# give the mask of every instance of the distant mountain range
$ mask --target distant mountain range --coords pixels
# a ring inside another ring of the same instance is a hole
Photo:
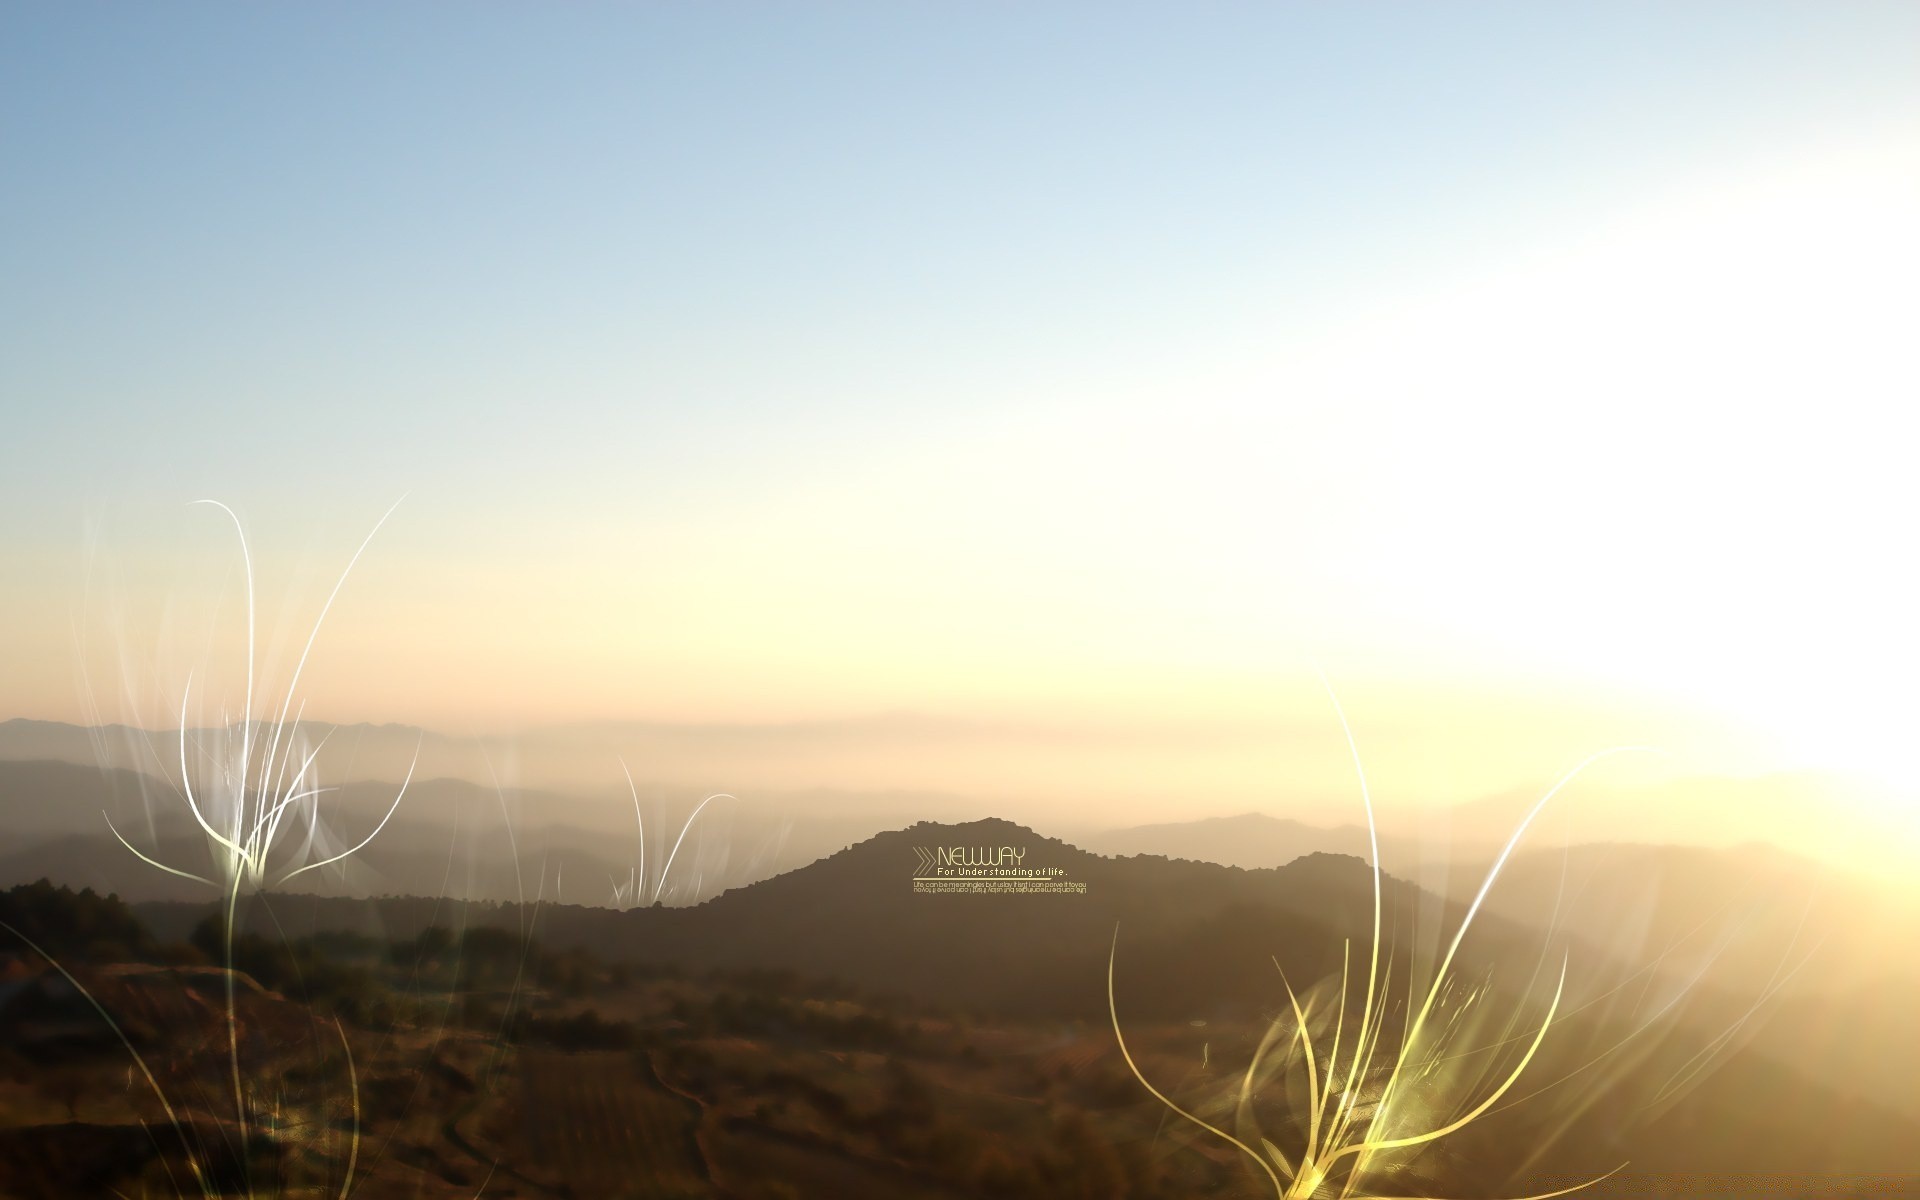
[[[1281,867],[1249,871],[1206,863],[1095,855],[1010,822],[990,819],[954,825],[924,823],[874,836],[813,863],[691,905],[618,910],[567,905],[466,905],[463,920],[515,926],[527,921],[546,944],[586,946],[601,954],[698,968],[783,969],[877,991],[1012,1014],[1095,1017],[1105,1012],[1104,978],[1109,950],[1117,946],[1122,993],[1141,1016],[1200,1018],[1224,1005],[1244,1017],[1245,998],[1272,1003],[1276,961],[1298,979],[1316,979],[1338,969],[1341,942],[1371,937],[1374,875],[1362,860],[1314,853]],[[930,869],[922,852],[957,848],[997,855],[1002,847],[1019,851],[1023,865],[1085,888],[1072,894],[925,894],[914,883]],[[262,928],[369,928],[402,937],[455,911],[428,899],[355,900],[284,895],[270,901],[275,914]],[[1491,916],[1482,922],[1476,955],[1525,954],[1533,933]],[[1387,927],[1406,928],[1422,898],[1415,887],[1388,877],[1381,882]],[[206,906],[146,904],[139,910],[162,935],[177,936]]]
[[[888,819],[870,811],[835,816],[832,795],[815,807],[716,802],[690,830],[664,882],[660,874],[698,794],[643,791],[648,876],[639,890],[667,907],[633,914],[602,909],[637,880],[640,864],[631,798],[497,787],[421,772],[382,835],[341,867],[308,873],[293,885],[317,898],[274,901],[304,922],[403,926],[453,911],[448,902],[539,901],[543,934],[617,952],[627,948],[696,966],[780,966],[963,1003],[1099,1016],[1085,1007],[1118,927],[1121,980],[1142,1014],[1204,1016],[1216,998],[1271,997],[1272,957],[1311,978],[1343,939],[1364,940],[1371,900],[1368,833],[1358,824],[1327,826],[1257,813],[1074,834],[1072,846],[1006,822],[914,826],[881,836]],[[1468,952],[1494,963],[1552,946],[1571,948],[1579,988],[1633,976],[1636,995],[1681,999],[1743,1038],[1774,1013],[1804,1036],[1762,1038],[1764,1053],[1804,1074],[1826,1060],[1884,1091],[1907,1060],[1875,1051],[1865,1031],[1892,1038],[1887,1005],[1920,997],[1920,964],[1891,948],[1920,944],[1920,912],[1909,893],[1869,884],[1829,865],[1764,844],[1693,846],[1600,841],[1556,845],[1565,828],[1545,820],[1508,860]],[[206,871],[209,847],[163,774],[95,767],[95,731],[51,722],[0,722],[0,888],[44,877],[198,913],[208,888],[141,863],[106,830],[107,816],[145,854],[188,871]],[[1446,814],[1443,842],[1383,829],[1378,842],[1394,953],[1430,952],[1475,896],[1525,798],[1501,798]],[[1003,844],[1014,838],[1088,886],[1087,896],[923,896],[906,884],[915,844]],[[321,802],[336,849],[364,837],[393,803],[393,782],[345,783]],[[372,747],[335,765],[375,767],[420,744],[455,754],[453,740],[398,727],[342,727],[328,745]],[[62,748],[79,762],[8,760],[25,747]],[[125,751],[151,735],[107,730]],[[481,906],[473,919],[503,919],[518,909]],[[369,905],[353,897],[434,896]]]
[[[995,1019],[1107,1022],[1107,961],[1114,956],[1116,1003],[1125,1022],[1234,1024],[1279,1015],[1285,1003],[1283,977],[1301,988],[1340,976],[1343,951],[1363,955],[1371,937],[1374,873],[1356,857],[1316,851],[1279,867],[1247,869],[1151,856],[1105,858],[1000,819],[956,824],[923,823],[874,836],[805,866],[688,906],[617,910],[562,904],[466,904],[428,897],[361,899],[279,895],[251,912],[255,928],[274,937],[331,928],[404,938],[431,924],[527,928],[546,945],[585,947],[605,957],[697,970],[785,971]],[[1548,877],[1549,855],[1517,864],[1514,911],[1483,909],[1453,968],[1505,1011],[1539,1012],[1542,966],[1569,962],[1566,1005],[1538,1074],[1552,1079],[1615,1047],[1658,1080],[1687,1073],[1700,1055],[1737,1051],[1727,1076],[1703,1075],[1715,1095],[1760,1087],[1778,1092],[1781,1111],[1810,1116],[1844,1097],[1855,1122],[1835,1146],[1888,1126],[1893,1108],[1920,1117],[1920,1103],[1903,1084],[1920,1064],[1901,1024],[1920,997],[1920,983],[1908,975],[1856,991],[1774,993],[1781,962],[1806,968],[1794,941],[1772,943],[1773,964],[1740,951],[1728,931],[1779,931],[1772,913],[1741,912],[1747,893],[1731,895],[1735,921],[1710,928],[1686,970],[1648,972],[1648,947],[1595,945],[1588,935],[1607,932],[1599,919],[1574,932],[1549,933],[1529,900]],[[1386,875],[1381,881],[1385,974],[1397,991],[1429,970],[1468,904]],[[1662,851],[1641,846],[1614,867],[1610,847],[1595,847],[1589,865],[1561,869],[1605,909],[1617,877],[1668,896],[1671,912],[1654,903],[1649,930],[1729,908],[1712,902],[1710,880],[1691,893],[1677,884],[1710,860]],[[1018,849],[1023,866],[1053,870],[1086,889],[1080,894],[924,894],[914,884],[928,873],[927,851],[944,847],[991,858]],[[1869,939],[1846,939],[1846,914],[1829,911],[1822,925],[1846,957],[1811,960],[1837,978],[1884,962]],[[183,937],[210,904],[140,904],[139,915],[163,937]],[[1719,875],[1754,863],[1729,855]],[[1793,861],[1770,853],[1777,871],[1799,871]],[[1675,1134],[1675,1162],[1686,1162],[1684,1137]],[[1779,887],[1777,874],[1759,880],[1761,890]],[[1388,1019],[1405,1019],[1405,1005],[1396,1001]]]
[[[617,836],[631,810],[621,761],[631,767],[645,803],[670,808],[718,791],[800,822],[826,818],[871,833],[908,819],[963,820],[982,811],[1002,812],[1073,835],[1080,844],[1108,853],[1155,853],[1249,866],[1277,863],[1310,851],[1366,853],[1358,803],[1330,809],[1327,796],[1281,795],[1252,807],[1277,816],[1242,815],[1118,830],[1089,825],[1087,814],[1113,811],[1095,792],[1081,799],[1054,786],[1027,797],[1006,794],[1005,772],[983,766],[1005,753],[1039,754],[1057,771],[1084,762],[1089,776],[1110,779],[1128,760],[1122,747],[1087,732],[892,713],[854,719],[749,725],[626,722],[544,728],[511,737],[465,737],[401,725],[302,725],[300,735],[316,752],[316,772],[323,783],[416,780],[460,780],[483,790],[497,809],[499,794],[530,796],[531,824],[564,823]],[[1530,845],[1635,841],[1725,847],[1765,839],[1846,870],[1904,879],[1914,847],[1911,828],[1902,833],[1900,800],[1842,776],[1802,772],[1745,778],[1697,777],[1609,787],[1602,778],[1577,783],[1542,816]],[[1519,788],[1443,808],[1404,796],[1380,826],[1382,862],[1405,866],[1426,857],[1476,858],[1501,845],[1538,795]],[[113,767],[164,780],[179,774],[180,732],[16,719],[0,722],[0,762],[52,761]],[[188,730],[189,756],[237,736],[235,728]],[[905,790],[887,780],[938,777],[945,791]],[[1212,745],[1174,740],[1155,753],[1210,754]],[[428,821],[446,820],[423,797],[408,810]],[[1186,804],[1170,795],[1162,811],[1180,812]]]
[[[1524,928],[1558,930],[1618,962],[1660,960],[1662,976],[1684,978],[1711,958],[1713,977],[1757,988],[1776,972],[1789,971],[1788,991],[1844,992],[1920,972],[1904,962],[1883,963],[1873,946],[1920,939],[1920,916],[1911,898],[1861,883],[1805,858],[1760,844],[1717,848],[1616,843],[1555,846],[1537,831],[1513,856],[1484,902],[1487,911]],[[420,894],[493,901],[539,900],[606,906],[626,887],[677,906],[801,868],[879,832],[885,824],[876,816],[810,817],[732,801],[716,802],[691,827],[665,880],[660,877],[697,795],[645,803],[647,880],[638,880],[641,857],[631,798],[616,806],[552,792],[490,788],[453,778],[418,778],[381,836],[343,865],[301,876],[298,890],[343,897]],[[124,769],[0,760],[0,887],[46,877],[135,899],[194,899],[206,887],[154,869],[117,843],[106,821],[149,857],[190,872],[206,873],[210,849],[169,781]],[[1361,825],[1327,827],[1255,813],[1075,835],[1076,854],[1161,857],[1247,869],[1274,868],[1317,854],[1369,858],[1369,836]],[[1501,844],[1493,839],[1432,844],[1386,832],[1378,838],[1382,868],[1434,898],[1461,905],[1471,902]],[[320,801],[329,833],[314,857],[347,848],[373,829],[394,801],[394,784],[345,783]],[[53,732],[87,741],[78,727],[53,725]],[[1792,965],[1816,945],[1820,956],[1798,971]],[[39,723],[7,722],[0,732]],[[1417,926],[1432,929],[1431,912]]]
[[[1322,853],[1348,855],[1364,860],[1371,859],[1371,841],[1364,825],[1325,827],[1259,813],[1241,815],[1145,825],[1093,834],[1081,839],[1088,850],[1109,855],[1157,855],[1251,869],[1282,865],[1306,854]],[[1407,862],[1416,847],[1406,839],[1383,837],[1379,840],[1381,862],[1391,864]]]
[[[301,875],[296,888],[328,895],[432,894],[501,901],[536,897],[583,903],[610,903],[615,885],[631,883],[640,865],[640,834],[629,797],[600,828],[576,824],[583,806],[578,798],[527,790],[498,790],[445,778],[414,780],[380,836],[340,866]],[[137,772],[45,761],[0,763],[0,887],[45,877],[134,899],[188,899],[205,894],[205,886],[144,864],[115,838],[114,830],[151,859],[203,876],[211,868],[210,845],[172,783]],[[795,818],[763,807],[715,801],[688,830],[660,895],[681,904],[812,862],[876,831],[872,818]],[[324,836],[307,862],[347,849],[373,831],[395,802],[395,784],[344,783],[320,799]],[[657,881],[699,796],[675,804],[643,803],[649,874]],[[305,838],[305,822],[296,819],[286,830],[292,847]]]
[[[1889,945],[1920,944],[1920,903],[1911,891],[1868,880],[1766,843],[1712,846],[1612,842],[1554,845],[1548,829],[1520,842],[1483,900],[1485,911],[1531,929],[1561,931],[1618,963],[1659,961],[1658,974],[1674,980],[1700,976],[1737,989],[1764,989],[1775,976],[1787,994],[1852,992],[1889,980],[1920,980],[1920,960],[1885,953]],[[1089,848],[1108,853],[1146,853],[1253,868],[1316,852],[1369,856],[1367,830],[1357,826],[1326,828],[1258,813],[1233,817],[1136,827],[1087,838]],[[1381,836],[1378,847],[1383,868],[1434,896],[1465,905],[1478,893],[1503,846],[1497,840],[1427,844],[1412,838]]]
[[[840,980],[902,1021],[929,1007],[986,1032],[1004,1023],[1105,1040],[1110,955],[1119,1020],[1164,1073],[1187,1052],[1231,1081],[1269,1020],[1285,1022],[1287,982],[1328,1004],[1346,961],[1354,1006],[1371,937],[1376,873],[1358,857],[1318,850],[1279,865],[1249,869],[1149,855],[1107,858],[1006,820],[922,824],[869,837],[813,862],[691,905],[617,910],[558,903],[496,905],[422,896],[371,899],[276,894],[247,905],[252,928],[272,938],[338,929],[404,939],[430,924],[527,930],[547,946],[588,948],[604,958],[695,972],[719,969],[759,976],[754,986],[778,991],[782,973]],[[1714,906],[1714,890],[1742,870],[1757,872],[1762,891],[1799,878],[1805,864],[1778,853],[1677,852],[1640,847],[1594,847],[1514,861],[1515,912],[1484,911],[1460,949],[1450,1007],[1471,991],[1495,1016],[1474,1038],[1499,1040],[1508,1013],[1521,1031],[1541,1017],[1563,954],[1570,963],[1566,999],[1529,1071],[1519,1114],[1468,1130],[1458,1150],[1469,1161],[1503,1162],[1541,1130],[1563,1132],[1573,1151],[1608,1165],[1630,1156],[1637,1170],[1898,1171],[1913,1131],[1916,1043],[1902,1031],[1920,991],[1909,986],[1826,998],[1769,998],[1765,982],[1716,974],[1685,991],[1585,937],[1608,932],[1598,914],[1635,891],[1656,896],[1640,926],[1659,931]],[[1386,1029],[1406,1021],[1407,1004],[1473,897],[1449,883],[1454,899],[1390,875],[1380,879]],[[941,875],[945,858],[978,863],[1015,857],[1035,878],[1085,884],[1085,891],[1042,894],[929,894],[915,884]],[[162,938],[180,939],[214,908],[204,901],[138,904],[139,917]],[[1576,936],[1542,929],[1557,909],[1577,914],[1589,895],[1596,915]],[[1677,1078],[1698,1090],[1657,1103]],[[1537,912],[1545,888],[1559,900]]]

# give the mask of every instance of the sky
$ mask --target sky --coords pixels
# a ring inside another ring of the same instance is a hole
[[[1535,5],[11,6],[0,17],[0,397],[0,716],[165,723],[238,707],[245,577],[224,502],[244,521],[260,607],[261,671],[284,682],[340,568],[398,500],[331,607],[300,688],[314,715],[480,732],[594,721],[774,724],[912,714],[1073,731],[1073,746],[1147,742],[1172,813],[1205,806],[1182,782],[1224,774],[1195,729],[1230,730],[1243,746],[1309,729],[1336,767],[1344,748],[1315,672],[1331,678],[1386,781],[1460,798],[1536,782],[1596,748],[1654,741],[1679,773],[1836,772],[1916,797],[1911,475],[1904,412],[1920,389],[1910,330],[1920,326],[1920,9],[1908,4]],[[969,742],[981,788],[1059,788],[1066,768]],[[1243,779],[1246,796],[1285,791],[1289,762],[1270,756]],[[931,766],[874,783],[929,786]]]

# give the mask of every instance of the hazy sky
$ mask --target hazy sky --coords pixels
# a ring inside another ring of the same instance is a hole
[[[0,390],[7,412],[0,452],[0,714],[81,719],[78,665],[106,692],[106,715],[167,714],[195,663],[237,646],[238,559],[213,495],[244,516],[281,671],[360,537],[406,494],[335,605],[304,683],[319,716],[484,728],[601,718],[774,722],[905,710],[1122,728],[1325,718],[1307,656],[1322,662],[1388,750],[1412,729],[1478,788],[1538,777],[1534,757],[1654,737],[1722,771],[1808,765],[1912,783],[1916,494],[1904,411],[1920,393],[1912,331],[1920,326],[1920,6],[1746,3],[1670,5],[9,6],[0,17]]]

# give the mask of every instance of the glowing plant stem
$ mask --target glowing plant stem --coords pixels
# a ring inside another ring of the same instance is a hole
[[[236,872],[229,887],[224,940],[226,965],[225,988],[231,1071],[235,1097],[238,1135],[238,1149],[244,1172],[251,1188],[251,1159],[247,1151],[247,1120],[244,1089],[241,1077],[237,1029],[237,1006],[235,982],[236,968],[234,951],[237,904],[241,878]]]
[[[1303,1170],[1308,1163],[1317,1163],[1320,1157],[1320,1145],[1319,1138],[1322,1114],[1322,1101],[1317,1075],[1316,1054],[1307,1026],[1307,1021],[1296,996],[1282,971],[1283,985],[1286,989],[1295,1020],[1298,1040],[1303,1048],[1307,1074],[1307,1085],[1309,1101],[1309,1128],[1306,1146],[1302,1159]]]
[[[278,767],[271,775],[272,794],[283,794],[298,789],[300,780],[311,766],[314,758],[330,736],[330,731],[302,763],[301,769],[290,782],[285,778],[287,766],[294,756],[290,753],[282,758]],[[294,715],[291,737],[297,738],[300,726],[304,718],[306,703],[303,699]],[[271,828],[277,828],[277,821],[271,821],[266,842],[272,844]],[[266,786],[267,780],[263,771],[262,787]]]
[[[1374,1059],[1380,1045],[1389,997],[1387,993],[1392,981],[1392,970],[1390,961],[1380,980],[1378,1000],[1372,1009],[1370,1018],[1363,1012],[1363,1026],[1370,1025],[1370,1029],[1363,1028],[1361,1037],[1356,1039],[1354,1054],[1360,1066],[1357,1078],[1364,1080],[1372,1075]],[[1342,1098],[1336,1131],[1326,1140],[1329,1146],[1347,1144],[1353,1125],[1358,1116],[1357,1108],[1361,1095],[1361,1088],[1351,1085]],[[1364,1160],[1364,1155],[1341,1190],[1341,1196],[1347,1196],[1356,1185]]]
[[[1368,1048],[1378,971],[1382,921],[1382,904],[1379,853],[1375,815],[1362,760],[1350,724],[1337,695],[1323,672],[1320,678],[1334,708],[1353,761],[1366,815],[1369,841],[1373,898],[1373,918],[1367,989],[1362,1011],[1362,1025],[1357,1033],[1353,1059],[1346,1080],[1345,1091],[1350,1097],[1362,1069],[1362,1051]]]
[[[119,1039],[134,1061],[187,1152],[187,1160],[205,1197],[212,1196],[198,1160],[192,1153],[176,1113],[149,1067],[120,1026],[86,987],[56,959],[20,931],[8,923],[0,922],[0,927],[13,935],[48,962],[95,1010]],[[171,1166],[167,1170],[171,1179]]]
[[[1146,1079],[1125,1043],[1117,1013],[1114,984],[1118,930],[1109,962],[1108,991],[1110,1017],[1124,1061],[1136,1079],[1169,1110],[1245,1153],[1262,1168],[1280,1200],[1305,1200],[1330,1194],[1346,1200],[1389,1200],[1365,1188],[1371,1158],[1378,1153],[1435,1143],[1477,1121],[1503,1099],[1534,1061],[1563,1001],[1569,961],[1563,957],[1552,1000],[1522,1055],[1493,1090],[1467,1108],[1468,1100],[1435,1111],[1436,1127],[1399,1137],[1388,1136],[1390,1103],[1405,1082],[1430,1078],[1447,1057],[1440,1057],[1462,1033],[1461,1017],[1488,993],[1485,980],[1466,990],[1452,974],[1454,960],[1489,891],[1524,834],[1547,802],[1593,762],[1613,754],[1645,747],[1620,747],[1592,755],[1562,777],[1531,809],[1504,846],[1466,912],[1416,1009],[1416,971],[1407,973],[1405,1012],[1411,1013],[1382,1085],[1363,1118],[1359,1082],[1374,1077],[1374,1062],[1385,1036],[1393,981],[1392,957],[1382,960],[1383,887],[1376,819],[1356,739],[1336,693],[1321,674],[1352,756],[1367,817],[1373,916],[1365,996],[1341,1084],[1346,1010],[1352,976],[1351,939],[1345,940],[1331,1047],[1323,1078],[1308,1012],[1281,968],[1294,1022],[1293,1036],[1305,1058],[1308,1105],[1304,1146],[1296,1167],[1268,1137],[1256,1137],[1267,1155],[1256,1154],[1247,1143],[1180,1107]],[[1243,1124],[1251,1124],[1252,1091],[1258,1068],[1280,1041],[1280,1022],[1273,1021],[1240,1082],[1237,1112]],[[1420,1042],[1437,1005],[1455,1007],[1429,1053]],[[1544,1200],[1577,1192],[1623,1169],[1624,1164],[1592,1180],[1519,1200]],[[1544,951],[1529,982],[1528,995],[1545,967]],[[1508,1044],[1519,1020],[1510,1017],[1500,1045]],[[1390,1200],[1433,1200],[1429,1197],[1397,1197]]]
[[[645,865],[646,843],[641,809],[633,779],[623,757],[620,762],[628,784],[636,818],[636,823],[638,854],[638,864],[630,873],[629,891],[632,903],[638,904],[640,891],[645,878]]]
[[[1424,1133],[1375,1141],[1369,1139],[1341,1148],[1328,1158],[1329,1165],[1342,1157],[1421,1145],[1435,1141],[1463,1128],[1488,1110],[1518,1079],[1539,1048],[1556,1011],[1564,989],[1566,966],[1564,960],[1559,981],[1548,1011],[1526,1052],[1499,1087],[1472,1110],[1444,1126]],[[1403,1058],[1389,1081],[1389,1089],[1404,1063]]]
[[[1351,940],[1344,938],[1341,983],[1336,1004],[1336,1018],[1321,1106],[1323,1112],[1334,1097],[1335,1080],[1344,1024]],[[1346,1098],[1343,1094],[1329,1126],[1337,1126],[1341,1110],[1346,1107]],[[1330,1141],[1334,1138],[1330,1129]]]
[[[1535,803],[1514,831],[1489,870],[1450,944],[1405,1039],[1406,1051],[1402,1058],[1412,1054],[1440,989],[1447,976],[1457,952],[1491,888],[1514,850],[1535,818],[1548,802],[1591,764],[1615,754],[1636,750],[1652,751],[1651,747],[1615,747],[1589,756],[1569,771]],[[1401,1073],[1396,1069],[1383,1089],[1379,1104],[1384,1109],[1397,1084]]]
[[[217,500],[203,499],[192,503],[212,505],[225,512],[233,523],[239,540],[247,592],[247,665],[245,698],[242,716],[242,751],[240,763],[241,777],[238,783],[238,792],[243,804],[246,791],[246,777],[251,761],[252,710],[255,679],[256,615],[254,581],[249,547],[242,522],[229,506]],[[184,738],[184,712],[182,733]]]
[[[1247,1070],[1242,1079],[1238,1113],[1243,1122],[1254,1124],[1250,1119],[1254,1076],[1279,1036],[1279,1022],[1271,1022],[1268,1026],[1257,1049],[1249,1061]],[[1283,1152],[1269,1140],[1262,1136],[1261,1143],[1280,1171],[1290,1179],[1294,1178],[1295,1171]],[[1307,1159],[1303,1153],[1302,1165]]]
[[[337,580],[312,628],[289,682],[276,723],[273,738],[269,744],[264,775],[271,777],[271,769],[300,678],[322,625],[333,603],[358,560],[386,521],[405,499],[404,494],[380,518],[358,548]]]
[[[340,1200],[346,1200],[351,1190],[358,1157],[360,1137],[360,1111],[356,1071],[350,1043],[344,1032],[344,1028],[337,1015],[334,1022],[342,1044],[348,1070],[353,1117],[353,1123],[347,1168],[340,1192]]]
[[[1515,1106],[1556,1087],[1599,1064],[1650,1028],[1684,999],[1705,976],[1707,972],[1726,950],[1723,943],[1705,962],[1701,964],[1667,1002],[1636,1027],[1607,1048],[1557,1079],[1512,1100],[1492,1111],[1496,1113]],[[1571,1010],[1560,1019],[1565,1020],[1621,992],[1635,979],[1652,974],[1683,942],[1708,924],[1726,905],[1674,940],[1662,954],[1619,983]],[[1472,1054],[1497,1050],[1520,1039],[1508,1038],[1453,1057],[1460,1058]]]
[[[1117,954],[1118,926],[1110,955],[1108,982],[1109,1009],[1119,1048],[1125,1062],[1131,1072],[1151,1094],[1178,1115],[1232,1144],[1253,1160],[1270,1179],[1277,1195],[1285,1194],[1286,1188],[1268,1161],[1237,1138],[1188,1112],[1162,1093],[1147,1080],[1133,1059],[1125,1042],[1117,1014],[1114,981],[1114,970]]]
[[[1569,1187],[1522,1197],[1511,1198],[1511,1200],[1552,1200],[1556,1197],[1566,1196],[1593,1186],[1617,1173],[1628,1164],[1623,1163],[1608,1172]],[[1393,1197],[1370,1195],[1364,1200],[1446,1200],[1430,1196],[1397,1196]]]
[[[111,817],[102,810],[110,830],[125,848],[146,863],[174,875],[211,886],[216,886],[212,880],[158,862],[131,845],[119,832],[112,822]]]
[[[180,719],[181,727],[179,734],[180,750],[180,766],[185,797],[193,816],[204,832],[219,845],[228,850],[230,870],[236,863],[244,860],[245,853],[238,844],[216,831],[203,815],[193,793],[186,751],[188,739],[186,725],[192,679],[190,673],[183,693]]]
[[[1673,1096],[1697,1075],[1711,1064],[1712,1060],[1738,1032],[1811,958],[1818,949],[1818,944],[1791,969],[1782,974],[1786,966],[1786,959],[1799,939],[1813,903],[1810,897],[1793,934],[1763,989],[1752,1005],[1728,1027],[1686,1061],[1649,1103],[1650,1108]],[[1804,1035],[1798,1040],[1805,1041]]]
[[[734,799],[730,794],[711,794],[698,805],[685,823],[668,857],[660,878],[657,882],[653,898],[657,901],[667,881],[673,863],[688,831],[701,812],[712,800],[721,798]]]
[[[278,883],[283,884],[307,871],[327,866],[348,858],[372,842],[382,830],[397,810],[403,798],[417,765],[419,750],[418,745],[407,774],[392,806],[372,832],[356,846],[330,858],[303,866],[282,877]]]
[[[330,730],[313,748],[290,781],[283,778],[275,781],[274,790],[285,796],[271,811],[256,821],[255,832],[256,846],[263,859],[265,850],[275,842],[284,812],[295,801],[320,794],[316,790],[299,791],[301,783],[310,773],[313,763],[332,735]],[[292,760],[290,755],[284,761],[281,773],[284,777],[284,762]]]

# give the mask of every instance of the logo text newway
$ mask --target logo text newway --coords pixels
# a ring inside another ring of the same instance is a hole
[[[1066,880],[1064,870],[1057,866],[1030,866],[1025,863],[1028,848],[1009,846],[957,846],[913,847],[917,861],[913,882],[915,893],[996,895],[1013,894],[1084,894],[1086,884]]]
[[[1026,852],[1024,847],[955,847],[935,847],[935,865],[947,867],[971,867],[1020,866]]]
[[[916,876],[945,877],[972,876],[1020,877],[1030,873],[1023,863],[1027,853],[1026,847],[1000,846],[961,846],[914,847],[917,860]]]

